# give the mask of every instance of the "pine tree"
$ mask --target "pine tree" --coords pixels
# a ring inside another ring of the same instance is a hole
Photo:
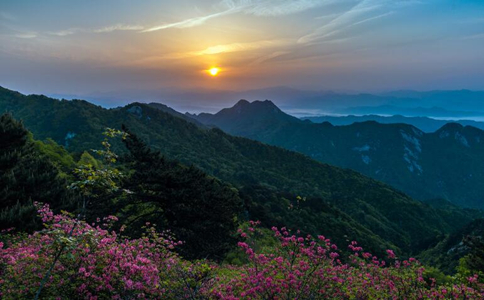
[[[39,225],[33,205],[33,201],[48,203],[54,208],[72,207],[76,200],[75,194],[67,190],[67,182],[59,176],[59,171],[50,161],[37,150],[28,132],[21,123],[13,119],[12,115],[4,114],[0,118],[0,229],[13,227],[18,230],[35,230]]]
[[[464,238],[464,243],[470,250],[467,260],[468,267],[471,271],[484,272],[484,238],[481,236],[474,236],[470,235]]]
[[[185,242],[182,252],[187,258],[221,258],[234,244],[234,234],[237,227],[237,217],[241,208],[241,202],[237,190],[206,174],[197,168],[192,166],[188,167],[167,159],[158,152],[152,150],[136,136],[123,127],[123,129],[128,135],[124,142],[129,151],[126,162],[134,171],[126,182],[126,189],[132,192],[130,199],[132,209],[144,209],[138,215],[137,221],[152,221],[172,231],[176,238]]]

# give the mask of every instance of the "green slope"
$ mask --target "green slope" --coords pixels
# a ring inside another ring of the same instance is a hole
[[[302,153],[316,160],[338,166],[355,170],[375,179],[382,181],[401,190],[415,199],[428,200],[435,198],[443,198],[465,207],[484,208],[484,170],[484,131],[474,127],[451,123],[446,124],[434,133],[425,133],[409,124],[382,124],[372,121],[342,126],[333,126],[329,123],[315,124],[308,121],[304,122],[286,114],[269,101],[255,101],[251,103],[241,100],[233,107],[222,110],[214,115],[204,114],[193,117],[205,124],[215,126],[230,134],[249,138]]]
[[[205,171],[240,188],[244,186],[256,184],[286,192],[319,199],[332,205],[346,214],[373,234],[371,238],[389,241],[407,252],[425,238],[454,230],[464,224],[457,222],[450,222],[441,215],[441,211],[423,203],[414,200],[387,185],[368,178],[356,172],[335,167],[317,162],[303,155],[243,138],[231,136],[217,129],[205,129],[147,105],[136,103],[122,108],[107,110],[84,101],[59,101],[41,96],[26,96],[3,89],[0,93],[0,111],[11,111],[14,116],[23,120],[27,128],[32,131],[37,138],[43,139],[49,136],[72,151],[81,151],[98,146],[101,131],[107,126],[117,128],[124,124],[132,131],[144,140],[170,158],[177,159],[186,164],[195,164]],[[320,232],[329,236],[332,232]],[[319,222],[315,219],[307,222]]]

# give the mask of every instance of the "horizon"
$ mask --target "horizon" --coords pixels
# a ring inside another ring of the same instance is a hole
[[[267,99],[249,99],[241,98],[231,102],[223,103],[226,105],[206,110],[190,111],[185,111],[169,104],[169,103],[155,100],[153,101],[131,101],[115,106],[109,106],[103,105],[94,99],[71,97],[73,98],[67,98],[59,96],[43,94],[30,94],[19,91],[15,91],[7,88],[7,87],[0,85],[0,87],[9,90],[20,93],[27,96],[35,95],[46,96],[58,100],[66,100],[70,101],[75,100],[79,100],[86,101],[94,105],[98,105],[105,109],[112,109],[119,108],[136,103],[149,104],[153,103],[166,105],[167,107],[171,108],[180,113],[185,114],[193,114],[197,115],[203,113],[215,114],[224,109],[236,106],[239,102],[244,101],[251,103],[269,101],[284,113],[301,119],[315,117],[370,117],[374,116],[386,118],[396,117],[413,118],[425,118],[438,121],[459,122],[471,121],[484,123],[484,114],[472,117],[463,117],[457,116],[445,117],[422,115],[420,116],[400,114],[360,113],[337,113],[324,111],[319,109],[289,108],[278,105],[277,100]],[[445,90],[421,91],[413,91],[409,90],[405,91],[393,91],[396,92],[412,92],[423,93],[456,92],[484,92],[484,91],[473,91],[464,89],[462,90]],[[363,95],[362,93],[356,94],[351,94],[349,93],[345,95]],[[333,91],[318,91],[323,92],[333,93]],[[288,88],[286,87],[273,87],[276,88]]]
[[[102,98],[103,94],[121,93],[125,90],[138,91],[140,99],[154,91],[166,90],[171,92],[201,90],[230,92],[263,89],[285,86],[304,91],[352,91],[358,93],[378,93],[403,90],[429,91],[434,90],[484,90],[484,63],[481,57],[484,41],[484,9],[482,1],[418,1],[356,0],[238,1],[190,1],[168,2],[144,1],[140,3],[105,1],[101,3],[76,2],[67,4],[58,0],[21,2],[6,0],[0,9],[0,58],[4,65],[0,72],[0,84],[30,94],[91,96]],[[220,105],[208,102],[202,106]],[[118,105],[114,99],[112,106]]]

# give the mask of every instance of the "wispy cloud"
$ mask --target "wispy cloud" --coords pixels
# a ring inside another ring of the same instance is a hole
[[[351,28],[386,17],[395,13],[397,9],[411,5],[422,4],[422,1],[382,0],[361,0],[349,9],[330,21],[330,22],[318,28],[312,32],[299,38],[298,43],[302,44],[319,42],[334,38],[339,33],[341,33]]]
[[[37,37],[38,35],[35,33],[20,33],[13,35],[18,38],[25,39],[32,39]]]
[[[243,43],[236,43],[221,45],[212,46],[205,49],[201,51],[192,52],[195,56],[204,55],[210,55],[224,53],[243,51],[250,51],[260,49],[264,49],[274,47],[278,47],[286,45],[291,42],[287,40],[265,40],[263,41],[259,41]]]
[[[84,31],[84,30],[76,28],[74,28],[70,29],[63,30],[52,32],[48,32],[48,34],[58,36],[66,36],[74,34],[78,32]]]
[[[318,28],[309,34],[302,37],[298,40],[298,43],[311,43],[324,38],[343,28],[344,27],[349,26],[353,23],[355,23],[357,19],[363,15],[378,9],[382,6],[378,4],[373,4],[374,1],[365,0],[358,3],[342,14],[328,23]]]
[[[268,0],[224,0],[213,7],[218,11],[214,13],[202,16],[190,18],[180,21],[170,23],[166,23],[145,29],[143,32],[150,32],[173,28],[188,28],[203,25],[209,20],[228,15],[238,13],[248,14],[262,17],[265,16],[271,16],[271,17],[288,15],[305,11],[314,8],[338,2],[335,0],[280,0],[276,2]]]
[[[105,33],[117,31],[135,31],[144,30],[144,27],[140,25],[129,25],[121,24],[117,24],[115,25],[109,26],[97,29],[96,29],[92,32],[99,33]]]
[[[280,1],[242,1],[252,3],[243,11],[248,14],[252,14],[258,16],[281,16],[293,14],[302,12],[311,9],[334,3],[338,2],[334,0],[284,0]]]
[[[277,51],[266,55],[265,55],[255,60],[248,64],[250,66],[256,65],[260,65],[262,63],[278,57],[291,53],[290,51]]]
[[[77,28],[71,28],[63,30],[52,32],[48,32],[48,34],[58,36],[66,36],[75,34],[80,33],[108,33],[118,31],[137,31],[144,30],[144,26],[139,25],[114,24],[116,25],[112,25],[100,28],[95,29]]]
[[[207,21],[218,17],[234,13],[237,11],[234,9],[230,9],[216,13],[204,16],[191,18],[183,20],[178,22],[168,23],[148,28],[141,32],[150,32],[157,31],[165,29],[174,28],[188,28],[198,26],[203,24]]]

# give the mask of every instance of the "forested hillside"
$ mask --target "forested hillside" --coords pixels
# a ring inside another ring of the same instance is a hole
[[[469,218],[458,214],[451,220],[443,217],[444,211],[414,200],[384,184],[368,178],[356,172],[342,169],[319,163],[303,155],[246,139],[228,135],[217,129],[205,129],[164,112],[143,104],[132,104],[122,108],[107,110],[84,101],[60,101],[41,96],[26,96],[3,89],[0,100],[1,110],[11,112],[15,117],[23,120],[27,128],[39,139],[52,138],[59,143],[65,145],[68,150],[80,153],[85,150],[97,148],[100,142],[100,136],[105,127],[121,128],[122,123],[143,140],[169,158],[178,160],[188,165],[194,164],[206,172],[239,188],[256,184],[266,188],[290,193],[296,196],[316,198],[325,205],[330,205],[343,212],[372,233],[375,241],[379,239],[392,243],[405,252],[417,251],[415,247],[430,237],[453,231],[468,222]],[[361,234],[362,230],[353,230],[353,225],[339,226],[338,236]],[[323,217],[319,217],[321,206],[316,205],[308,209],[314,216],[311,224],[323,222]],[[120,144],[113,148],[121,151],[124,147]],[[479,213],[469,212],[471,217]]]
[[[203,114],[193,117],[205,124],[218,127],[230,134],[246,137],[302,153],[316,160],[333,165],[358,171],[372,178],[385,182],[418,200],[427,200],[442,198],[464,207],[484,208],[484,187],[481,183],[484,179],[484,131],[474,127],[451,123],[446,124],[435,132],[426,133],[408,124],[382,124],[372,121],[352,124],[347,126],[334,126],[329,123],[316,124],[289,116],[279,109],[271,101],[255,101],[251,103],[241,100],[234,107],[222,110],[215,115]]]

